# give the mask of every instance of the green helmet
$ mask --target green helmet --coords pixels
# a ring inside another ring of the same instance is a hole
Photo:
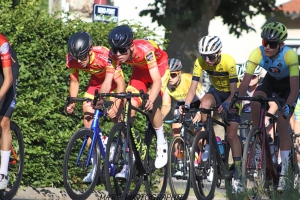
[[[287,35],[287,30],[286,26],[279,22],[271,22],[263,26],[262,30],[261,35],[262,38],[268,41],[275,41],[279,43],[281,43],[286,40],[288,33]]]

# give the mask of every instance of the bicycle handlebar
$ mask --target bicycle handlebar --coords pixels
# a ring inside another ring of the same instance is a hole
[[[282,105],[284,105],[286,101],[285,99],[279,97],[276,93],[272,93],[272,97],[254,96],[256,97],[240,97],[238,91],[236,91],[229,105],[229,108],[233,108],[233,106],[238,100],[242,100],[255,101],[261,103],[261,104],[266,102],[270,102],[272,101],[276,103],[278,107],[278,110],[281,111],[282,109]],[[284,119],[287,119],[287,116],[283,114],[282,115]]]

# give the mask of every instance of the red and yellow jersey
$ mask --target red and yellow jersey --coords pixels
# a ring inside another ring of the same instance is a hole
[[[0,35],[0,53],[1,61],[0,66],[2,66],[2,68],[10,67],[12,66],[11,53],[9,41],[1,34]]]
[[[127,60],[125,63],[134,67],[142,69],[147,69],[149,70],[155,67],[163,67],[168,66],[164,63],[168,61],[168,56],[166,52],[159,47],[154,41],[150,40],[149,40],[138,39],[133,41],[134,49],[134,51],[131,59]],[[110,58],[109,62],[114,68],[116,67],[117,59],[116,55],[111,51],[110,50],[109,58]]]
[[[177,102],[185,102],[189,89],[191,85],[192,79],[192,74],[184,73],[182,73],[180,79],[180,83],[176,86],[167,85],[166,92]],[[200,82],[199,81],[196,90],[196,94],[192,102],[194,102],[201,99],[198,98],[202,98],[205,94],[205,92],[202,87]],[[164,101],[162,105],[166,105],[169,103]]]
[[[199,81],[202,73],[202,70],[205,70],[209,76],[212,86],[217,90],[223,92],[228,92],[231,90],[230,87],[230,83],[235,83],[235,81],[238,85],[239,87],[239,82],[237,74],[236,65],[234,60],[230,55],[226,54],[222,54],[220,62],[217,65],[209,66],[206,62],[201,56],[197,58],[194,65],[193,76],[193,80],[195,80]]]
[[[83,67],[69,54],[68,53],[66,57],[67,59],[67,68],[69,68],[70,72],[70,76],[71,80],[76,80],[78,79],[79,71],[83,71],[92,75],[100,79],[104,79],[107,72],[108,73],[115,73],[114,78],[115,79],[121,76],[122,76],[122,72],[117,62],[114,64],[118,67],[113,67],[107,63],[109,52],[109,51],[106,47],[100,46],[96,46],[91,49],[92,53],[90,57],[90,62],[88,66],[84,67]]]

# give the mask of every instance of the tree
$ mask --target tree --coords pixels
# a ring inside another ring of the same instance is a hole
[[[223,18],[223,22],[229,27],[230,34],[234,34],[238,38],[243,30],[247,32],[252,31],[256,31],[246,22],[246,17],[252,18],[257,15],[261,14],[268,18],[272,16],[279,16],[283,13],[275,6],[275,0],[264,0],[260,1],[256,0],[184,0],[155,0],[155,2],[149,5],[149,9],[140,12],[140,16],[144,16],[150,14],[152,21],[156,21],[167,29],[166,38],[171,42],[168,44],[167,51],[170,57],[175,57],[181,60],[186,71],[192,71],[195,59],[199,56],[198,47],[198,41],[204,36],[208,34],[208,29],[210,21],[216,16],[219,16]]]

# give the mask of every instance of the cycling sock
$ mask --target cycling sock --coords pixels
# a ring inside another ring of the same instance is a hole
[[[234,163],[234,170],[235,170],[234,174],[234,178],[235,180],[240,179],[241,179],[241,174],[242,176],[241,169],[241,157],[233,157]]]
[[[162,124],[162,126],[158,128],[152,127],[155,129],[157,138],[157,144],[165,144],[166,142],[164,135],[163,126]]]
[[[11,151],[10,150],[8,151],[2,151],[1,149],[1,163],[0,174],[4,174],[6,177],[8,173],[8,167],[10,155]]]
[[[300,162],[296,163],[298,164],[298,169],[300,173]]]
[[[281,150],[280,153],[282,162],[281,171],[280,175],[286,175],[288,173],[288,169],[289,159],[291,151],[289,150]]]

